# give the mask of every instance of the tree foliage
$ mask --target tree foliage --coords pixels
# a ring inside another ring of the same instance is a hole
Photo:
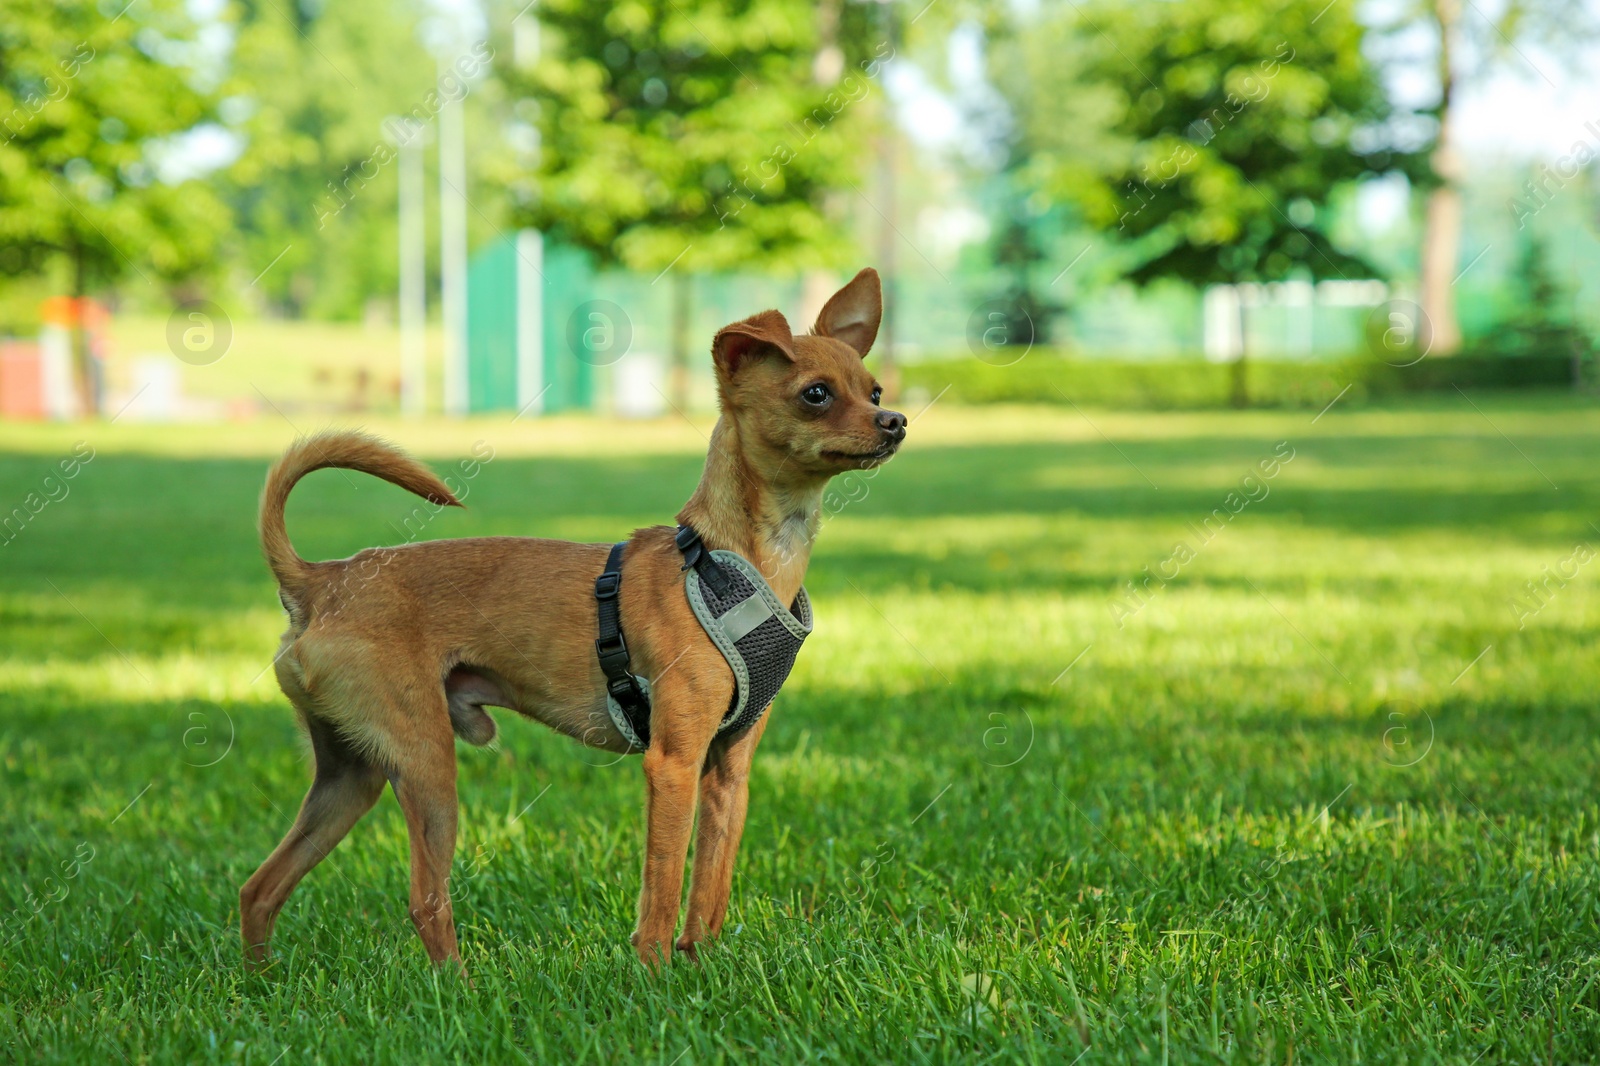
[[[199,88],[192,64],[196,31],[179,0],[149,0],[122,8],[76,0],[7,0],[0,26],[0,273],[35,273],[64,258],[71,266],[76,291],[131,275],[152,284],[192,274],[209,263],[228,220],[217,198],[200,180],[163,180],[176,140],[211,118],[211,98]]]
[[[1509,284],[1500,300],[1502,307],[1493,333],[1479,339],[1468,348],[1474,352],[1505,356],[1535,356],[1562,355],[1585,359],[1591,356],[1595,344],[1576,312],[1576,302],[1571,288],[1555,272],[1548,242],[1534,230],[1522,235]]]
[[[522,220],[633,269],[656,272],[675,262],[690,270],[734,267],[771,268],[837,264],[846,251],[836,224],[823,209],[824,195],[858,180],[861,137],[842,128],[860,122],[861,105],[891,47],[871,29],[861,5],[844,5],[844,67],[837,82],[827,86],[813,75],[819,42],[817,6],[799,0],[736,0],[730,4],[685,0],[629,0],[613,5],[577,0],[551,0],[536,7],[542,34],[540,58],[526,69],[508,68],[514,91],[528,102],[521,111],[538,130],[539,151],[514,187]]]
[[[428,95],[437,92],[437,63],[416,38],[418,11],[402,0],[339,0],[323,4],[246,0],[234,6],[237,38],[224,91],[224,110],[245,148],[220,181],[236,219],[234,255],[245,278],[264,272],[255,287],[286,312],[351,318],[369,294],[394,292],[397,196],[395,134],[385,120],[419,111],[425,121],[438,112]]]
[[[1200,284],[1371,273],[1371,266],[1330,239],[1330,201],[1339,188],[1369,175],[1419,166],[1415,157],[1395,149],[1387,125],[1392,113],[1376,72],[1362,53],[1364,31],[1346,5],[1326,5],[1324,0],[1274,0],[1242,6],[1219,0],[1125,5],[1103,1],[1053,14],[1037,29],[1015,35],[996,63],[999,82],[1017,111],[1016,149],[1027,156],[1025,170],[1037,188],[1078,205],[1087,221],[1125,239],[1127,275],[1138,282],[1175,276]]]

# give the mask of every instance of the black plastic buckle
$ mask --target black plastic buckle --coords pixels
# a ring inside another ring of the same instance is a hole
[[[617,598],[619,592],[621,576],[619,572],[604,572],[595,580],[595,597],[600,600],[609,600]]]

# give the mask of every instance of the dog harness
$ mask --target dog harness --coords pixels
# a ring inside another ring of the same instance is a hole
[[[784,606],[753,564],[733,551],[706,549],[693,527],[679,525],[674,541],[684,557],[685,591],[693,613],[733,671],[736,682],[735,693],[716,733],[718,737],[740,732],[757,722],[782,686],[813,623],[808,596],[802,586],[791,606]],[[608,713],[617,728],[637,752],[648,749],[650,741],[650,682],[632,673],[620,617],[621,567],[625,541],[612,546],[604,570],[595,582],[598,620],[597,656],[606,678]]]

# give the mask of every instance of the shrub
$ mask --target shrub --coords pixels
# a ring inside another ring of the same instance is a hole
[[[1038,349],[1013,365],[994,366],[970,357],[908,365],[902,369],[903,386],[937,393],[949,386],[949,399],[971,404],[1000,403],[1049,403],[1159,410],[1224,408],[1230,405],[1233,366],[1196,359],[1136,363],[1070,358]],[[1427,390],[1572,387],[1571,357],[1555,352],[1510,357],[1476,354],[1424,359],[1414,366],[1397,368],[1367,356],[1320,362],[1250,360],[1247,365],[1247,386],[1251,407],[1320,408],[1349,387],[1345,400],[1360,400]]]

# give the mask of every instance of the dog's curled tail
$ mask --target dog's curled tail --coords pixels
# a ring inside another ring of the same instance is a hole
[[[259,523],[262,546],[266,559],[282,590],[296,600],[314,566],[297,555],[288,536],[284,516],[287,497],[298,480],[312,471],[328,468],[352,469],[380,478],[439,505],[463,506],[441,479],[416,460],[376,437],[356,431],[326,431],[297,440],[271,468],[262,494]]]

